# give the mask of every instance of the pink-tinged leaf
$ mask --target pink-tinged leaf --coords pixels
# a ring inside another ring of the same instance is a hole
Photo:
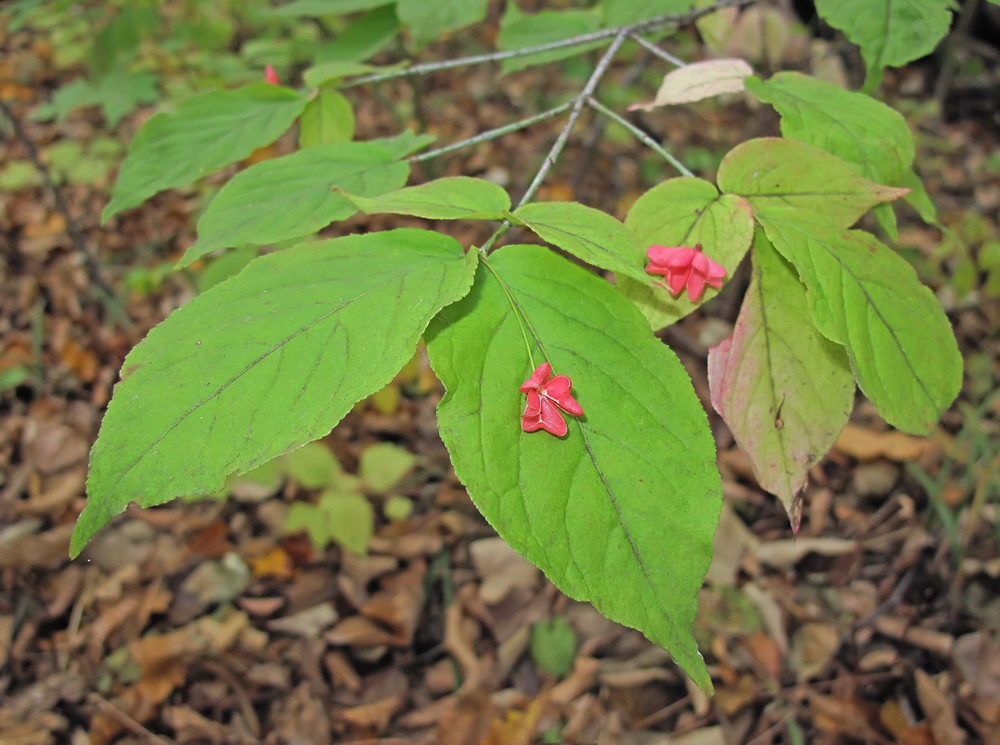
[[[749,64],[743,60],[734,58],[710,60],[688,64],[672,71],[666,75],[653,101],[648,103],[636,104],[628,107],[629,111],[639,109],[648,111],[657,106],[695,102],[721,94],[742,92],[745,88],[744,79],[754,73]]]
[[[719,188],[725,193],[739,195],[749,202],[758,221],[771,217],[788,222],[815,221],[817,215],[841,227],[849,227],[875,205],[897,199],[908,193],[909,189],[884,186],[857,175],[856,167],[814,146],[793,140],[780,138],[759,138],[744,142],[729,152],[722,161],[717,178]]]
[[[708,368],[712,405],[728,424],[737,441],[749,457],[760,485],[780,498],[793,520],[795,499],[806,484],[808,469],[829,450],[848,417],[853,404],[854,382],[844,348],[825,339],[810,322],[805,290],[793,269],[758,230],[754,243],[753,277],[732,335],[709,352]]]

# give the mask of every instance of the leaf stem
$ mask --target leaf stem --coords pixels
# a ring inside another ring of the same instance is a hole
[[[592,32],[545,44],[513,50],[507,50],[455,59],[418,64],[399,70],[363,76],[343,83],[340,87],[344,89],[368,83],[412,75],[421,75],[451,68],[504,60],[552,50],[583,45],[588,43],[617,37],[623,33],[627,36],[640,31],[654,30],[667,25],[683,25],[697,20],[718,10],[730,7],[740,7],[751,4],[756,0],[720,0],[711,6],[681,14],[671,14],[660,16],[624,26]]]
[[[520,308],[506,283],[496,270],[493,268],[484,254],[480,259],[481,263],[491,272],[503,290],[511,307],[521,333],[525,346],[532,372],[537,368],[525,326],[526,319],[522,315]]]
[[[586,102],[590,107],[611,119],[623,127],[641,142],[662,157],[678,170],[682,175],[695,178],[695,174],[686,167],[674,156],[664,148],[649,135],[638,127],[617,113],[603,105],[591,96],[588,96]]]
[[[424,161],[453,151],[464,147],[495,139],[507,134],[527,127],[555,116],[569,109],[573,104],[572,100],[541,113],[480,133],[470,138],[433,150],[409,157],[407,161],[414,163]]]

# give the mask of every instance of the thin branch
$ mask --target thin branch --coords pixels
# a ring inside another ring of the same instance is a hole
[[[631,33],[630,38],[655,56],[656,56],[678,67],[684,67],[687,63],[656,45],[646,39],[637,33]]]
[[[614,38],[622,34],[628,35],[642,31],[655,30],[663,26],[673,25],[677,26],[690,23],[719,10],[730,7],[741,7],[751,4],[756,0],[720,0],[711,6],[682,14],[674,14],[661,16],[625,26],[588,33],[541,45],[513,50],[507,50],[449,60],[418,64],[399,70],[369,75],[348,81],[341,85],[342,89],[378,81],[414,75],[421,75],[451,68],[498,61],[553,50],[584,45],[591,42]]]
[[[607,71],[617,52],[627,37],[627,31],[620,31],[597,63],[593,72],[581,92],[570,102],[571,110],[566,122],[521,199],[514,208],[515,210],[528,203],[538,190],[568,141],[569,136],[579,117],[587,100],[592,94]],[[492,247],[511,227],[510,220],[504,220],[497,229],[479,249],[482,254],[487,254]]]
[[[529,186],[516,207],[520,207],[530,201],[539,188],[565,146],[569,136],[584,107],[599,83],[606,73],[615,55],[627,37],[627,31],[620,31],[597,64],[591,76],[579,94],[573,99],[571,111],[564,126]]]
[[[585,102],[592,108],[608,117],[625,128],[634,136],[644,144],[663,158],[677,169],[683,176],[694,177],[694,173],[684,166],[680,161],[649,135],[631,122],[599,102],[589,95]]]
[[[406,158],[409,162],[414,163],[424,161],[453,151],[464,147],[495,139],[507,134],[527,127],[555,116],[569,109],[574,104],[573,100],[540,113],[497,128],[480,133],[470,138],[433,150]]]
[[[41,176],[45,185],[52,195],[55,208],[64,220],[67,234],[82,259],[90,281],[97,290],[101,301],[107,307],[114,310],[121,318],[126,318],[124,311],[108,282],[104,278],[100,264],[89,248],[87,242],[53,178],[49,169],[42,159],[38,150],[9,105],[0,98],[0,109],[11,125],[14,135],[23,145],[29,158]]]
[[[580,183],[591,168],[599,143],[607,128],[608,120],[604,117],[594,117],[586,143],[583,149],[584,156],[577,160],[575,176],[571,182]],[[617,81],[618,87],[627,89],[639,80],[649,65],[651,59],[650,55],[641,55],[636,61]]]

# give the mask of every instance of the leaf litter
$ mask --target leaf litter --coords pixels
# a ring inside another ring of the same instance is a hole
[[[236,487],[233,501],[192,501],[127,515],[103,532],[81,562],[66,560],[69,535],[84,498],[85,459],[125,354],[144,332],[194,293],[183,276],[157,270],[191,245],[198,202],[185,192],[173,192],[100,228],[106,180],[62,184],[63,197],[125,303],[127,324],[94,294],[66,225],[41,183],[31,180],[0,195],[0,228],[15,250],[0,252],[0,378],[10,383],[0,394],[0,744],[178,743],[527,745],[538,742],[633,744],[788,742],[985,743],[1000,730],[1000,611],[995,564],[997,505],[972,513],[974,490],[992,488],[962,433],[973,427],[996,439],[999,413],[995,400],[976,418],[956,406],[930,439],[893,434],[862,402],[831,453],[810,470],[799,537],[792,539],[781,505],[760,489],[724,425],[714,418],[728,504],[696,631],[718,690],[711,701],[700,696],[658,648],[555,590],[493,535],[455,479],[434,429],[433,407],[441,394],[420,356],[376,401],[361,404],[321,443],[347,473],[362,473],[388,445],[410,454],[368,497],[376,509],[393,497],[409,499],[413,510],[390,520],[378,508],[368,555],[356,555],[333,543],[320,549],[284,525],[291,504],[317,498],[317,489],[287,477],[266,487]],[[928,124],[952,149],[926,164],[945,185],[934,194],[945,220],[971,207],[958,185],[987,205],[995,202],[1000,176],[981,166],[998,137],[974,121]],[[616,209],[607,203],[607,174],[634,198],[640,191],[632,145],[608,140],[592,150],[578,143],[566,161],[592,164],[580,179],[569,164],[556,170],[547,196]],[[679,150],[736,145],[748,116],[762,134],[774,134],[773,125],[734,101],[722,107],[677,110],[647,121]],[[6,39],[0,81],[22,121],[38,103],[36,89],[57,79],[40,39],[24,33]],[[723,295],[665,332],[705,394],[704,354],[735,320],[738,299]],[[528,172],[547,135],[531,129],[517,147],[500,139],[448,163],[458,175],[505,162],[505,179]],[[994,297],[976,305],[954,302],[952,316],[964,349],[997,358],[1000,311]],[[83,112],[62,124],[32,123],[27,130],[37,143],[89,142],[102,136],[99,115]],[[477,111],[476,130],[501,125],[529,77],[508,79]],[[469,135],[452,103],[427,111],[445,141]],[[394,131],[387,114],[366,101],[359,106],[359,131],[380,135]],[[532,628],[548,631],[534,637],[572,651],[571,665],[532,655]],[[938,232],[906,217],[902,234],[929,256]],[[376,216],[355,218],[337,230],[424,224]],[[996,366],[967,381],[969,391],[997,388]],[[7,137],[0,144],[5,160],[25,160],[23,145]],[[460,241],[482,241],[477,224],[455,223]],[[936,494],[915,473],[948,476]],[[573,635],[576,645],[551,641],[553,628]],[[537,91],[552,93],[558,83],[536,78]],[[487,86],[486,72],[468,75]]]

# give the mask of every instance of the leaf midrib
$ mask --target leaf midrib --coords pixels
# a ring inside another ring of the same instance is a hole
[[[623,518],[620,505],[598,462],[589,440],[583,423],[574,417],[571,421],[579,430],[584,443],[584,448],[594,470],[598,474],[607,496],[615,510],[616,518],[628,542],[633,555],[642,572],[644,580],[654,595],[665,607],[670,607],[660,593],[659,589],[652,579],[647,566],[637,546],[630,529]],[[544,344],[521,306],[497,271],[491,266],[485,257],[481,257],[481,261],[487,265],[506,291],[505,295],[512,308],[513,312],[521,317],[546,360],[548,359]],[[670,614],[665,612],[664,615],[676,636],[677,629]]]

